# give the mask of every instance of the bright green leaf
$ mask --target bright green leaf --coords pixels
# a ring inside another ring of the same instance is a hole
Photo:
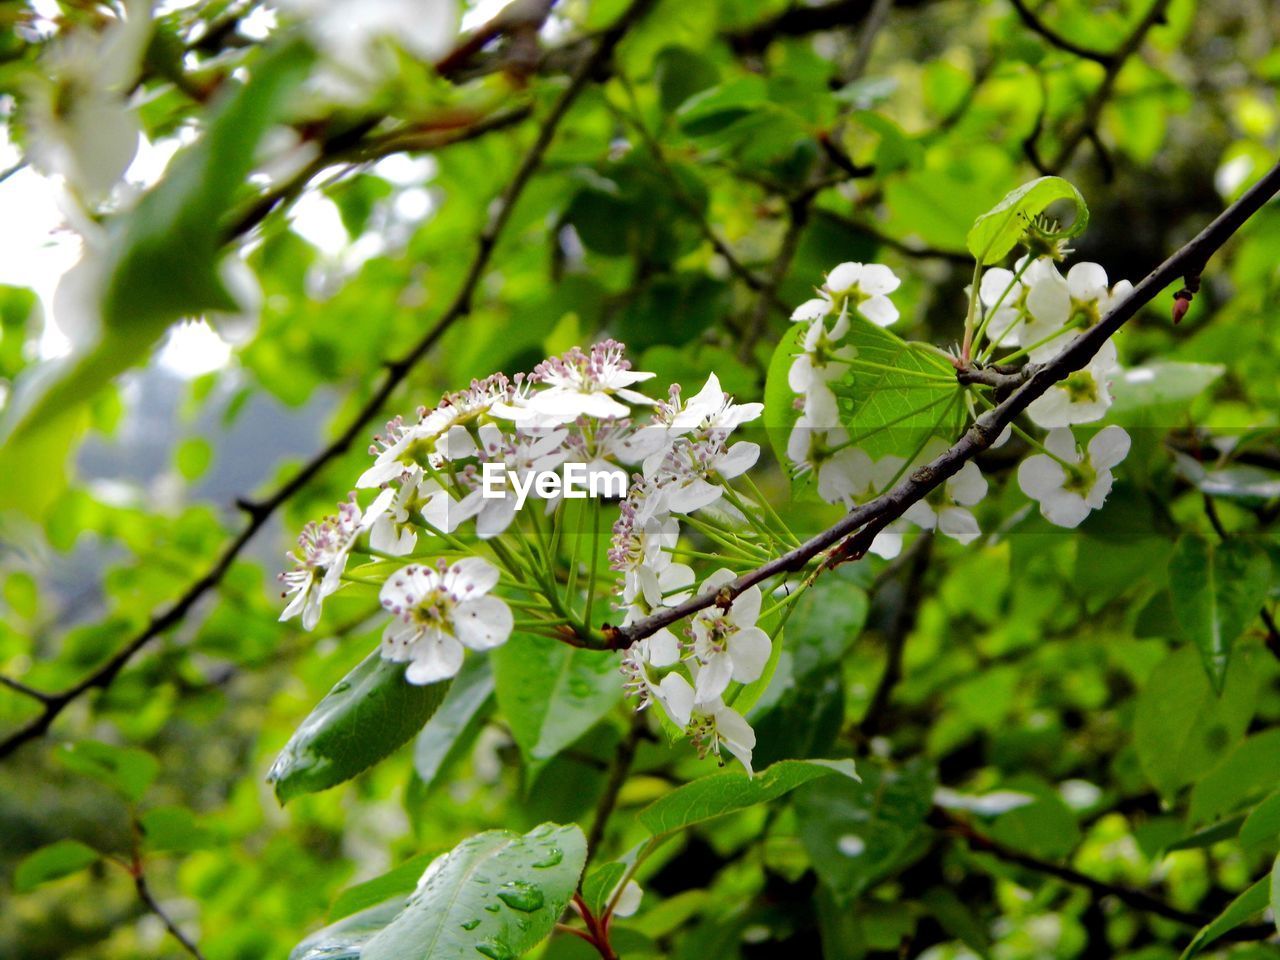
[[[1273,871],[1272,875],[1259,880],[1232,901],[1218,917],[1199,931],[1182,955],[1181,960],[1189,960],[1228,932],[1240,926],[1267,907],[1270,901]]]
[[[411,858],[385,874],[346,889],[335,900],[329,911],[329,920],[334,921],[365,911],[394,898],[405,898],[416,889],[419,879],[435,857],[431,854],[423,854]]]
[[[14,874],[14,890],[19,893],[29,892],[42,884],[74,874],[100,859],[100,854],[85,844],[75,840],[65,839],[38,849],[20,862]]]
[[[1087,205],[1076,187],[1061,177],[1047,176],[1026,183],[1007,194],[996,206],[975,221],[966,238],[968,250],[983,265],[998,263],[1016,246],[1031,221],[1053,203],[1067,200],[1074,210],[1071,225],[1053,234],[1064,239],[1080,235],[1087,225],[1089,216]]]
[[[142,749],[118,747],[94,741],[83,741],[67,746],[58,753],[59,759],[70,769],[94,778],[115,790],[132,803],[140,800],[159,772],[159,763],[154,757]]]
[[[1280,790],[1276,790],[1263,800],[1249,813],[1240,829],[1239,836],[1240,843],[1247,848],[1263,843],[1274,843],[1280,840]]]

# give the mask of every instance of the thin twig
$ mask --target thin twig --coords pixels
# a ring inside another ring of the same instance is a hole
[[[159,918],[167,930],[195,960],[204,960],[204,957],[196,943],[186,935],[163,909],[150,890],[143,872],[139,867],[134,873],[134,884],[139,897],[149,910]]]
[[[1028,8],[1024,0],[1008,0],[1026,26],[1060,49],[1079,57],[1093,61],[1107,67],[1114,63],[1117,53],[1096,50],[1073,42],[1046,24],[1033,12]]]
[[[912,472],[890,490],[853,509],[836,524],[793,549],[740,576],[715,592],[701,593],[626,626],[605,625],[603,631],[608,647],[622,649],[711,605],[729,603],[744,590],[780,574],[795,573],[820,554],[837,547],[823,564],[827,567],[862,556],[878,532],[954,474],[996,440],[1007,425],[1053,385],[1085,366],[1104,343],[1164,288],[1189,273],[1202,271],[1208,259],[1280,189],[1280,162],[1196,236],[1147,275],[1124,300],[1120,301],[1094,326],[1077,337],[1048,362],[1036,366],[1023,384],[995,407],[982,414],[955,444],[924,466]]]
[[[638,745],[644,734],[644,726],[639,714],[632,716],[631,727],[620,744],[609,773],[609,777],[597,805],[587,840],[587,857],[589,863],[603,838],[608,821],[615,809],[620,792],[630,772]]]
[[[903,659],[907,639],[916,624],[920,605],[923,599],[924,578],[929,564],[933,539],[930,534],[925,534],[912,557],[902,596],[886,639],[886,660],[885,667],[866,711],[858,727],[858,732],[864,740],[868,740],[883,729],[886,714],[894,689],[903,677]]]
[[[407,353],[387,366],[382,382],[339,435],[264,499],[247,504],[248,523],[224,549],[210,569],[187,589],[171,607],[152,618],[146,627],[130,639],[103,664],[66,691],[48,696],[41,714],[0,742],[0,758],[6,757],[26,743],[43,735],[67,706],[89,690],[107,687],[125,665],[147,644],[181,622],[196,603],[219,584],[243,549],[276,510],[312,481],[330,463],[348,450],[416,366],[454,323],[469,314],[475,294],[500,235],[510,219],[515,205],[542,161],[563,118],[628,29],[644,14],[653,0],[635,0],[624,14],[598,38],[593,55],[584,60],[541,124],[538,135],[495,204],[489,220],[479,236],[476,252],[460,288],[444,313]]]

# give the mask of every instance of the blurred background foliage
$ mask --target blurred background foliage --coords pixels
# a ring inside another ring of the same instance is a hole
[[[1273,163],[1280,146],[1280,8],[1264,0],[838,1],[795,6],[774,0],[657,0],[587,80],[501,233],[469,305],[350,445],[286,499],[191,610],[104,684],[73,699],[47,734],[0,760],[0,956],[29,960],[184,956],[117,866],[62,844],[54,859],[75,873],[30,890],[16,867],[36,849],[68,839],[127,859],[139,820],[151,893],[211,960],[280,958],[327,917],[343,889],[488,828],[527,829],[544,820],[589,823],[631,721],[610,670],[588,691],[597,722],[551,759],[530,759],[512,734],[514,692],[481,693],[451,731],[435,728],[353,783],[279,807],[263,779],[271,760],[315,702],[375,645],[380,625],[363,602],[337,596],[318,635],[282,623],[275,574],[295,530],[343,498],[380,421],[493,371],[526,369],[543,356],[609,334],[627,343],[638,367],[695,390],[711,371],[741,399],[755,399],[788,313],[837,261],[880,260],[902,275],[900,334],[944,344],[959,338],[970,271],[963,238],[974,217],[1037,171],[1071,176],[1094,211],[1078,256],[1103,264],[1112,278],[1140,278]],[[664,848],[641,875],[647,898],[615,940],[623,957],[1085,957],[1176,958],[1200,925],[1263,875],[1280,845],[1279,637],[1259,618],[1238,641],[1222,695],[1216,695],[1174,613],[1166,560],[1180,534],[1254,538],[1278,561],[1276,417],[1280,406],[1280,208],[1272,203],[1212,265],[1185,322],[1172,327],[1163,297],[1118,338],[1122,361],[1220,364],[1194,384],[1181,378],[1112,411],[1137,444],[1108,507],[1072,536],[1053,531],[1007,487],[1014,458],[993,450],[982,463],[994,484],[978,544],[916,542],[898,562],[864,561],[819,584],[790,623],[782,668],[756,714],[758,768],[785,757],[857,756],[864,784],[820,780],[784,801],[707,823]],[[88,396],[71,455],[31,457],[3,483],[49,495],[35,515],[6,514],[0,551],[0,667],[36,691],[70,690],[211,569],[255,502],[346,428],[383,376],[445,311],[472,264],[484,225],[595,37],[623,12],[618,0],[563,0],[542,30],[533,66],[508,64],[514,43],[481,52],[446,82],[410,59],[370,113],[337,107],[308,127],[331,156],[232,243],[260,289],[256,309],[209,315],[212,331],[164,316],[143,348],[111,362],[134,367]],[[136,100],[149,142],[186,142],[210,120],[203,85],[261,54],[242,26],[257,4],[212,2],[165,8]],[[619,856],[641,836],[630,812],[707,768],[691,755],[642,735],[600,849]],[[47,362],[46,303],[19,284],[0,289],[0,385],[12,405],[14,380]],[[0,100],[11,145],[25,142],[19,103],[43,42],[18,29],[31,9],[0,3]],[[442,105],[483,117],[521,111],[495,130],[432,150],[430,112]],[[38,699],[0,687],[0,731],[15,730],[41,713]],[[404,139],[362,156],[335,147],[390,130]],[[234,212],[252,211],[257,187],[236,181],[222,191]],[[39,4],[68,23],[96,16],[90,3]],[[588,956],[586,945],[560,936],[541,949],[548,958]],[[1219,948],[1237,958],[1272,956],[1274,947],[1249,942]]]

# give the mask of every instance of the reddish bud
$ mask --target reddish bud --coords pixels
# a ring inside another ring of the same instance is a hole
[[[1172,312],[1172,321],[1174,325],[1178,325],[1187,313],[1190,303],[1190,297],[1184,296],[1175,296]]]

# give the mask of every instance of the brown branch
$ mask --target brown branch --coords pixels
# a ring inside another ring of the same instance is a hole
[[[837,0],[833,2],[814,6],[795,5],[746,29],[727,34],[725,38],[737,54],[759,54],[775,40],[789,36],[801,36],[817,32],[848,27],[861,23],[871,15],[876,5],[875,0]],[[923,6],[929,0],[898,0],[896,7]]]
[[[538,135],[504,189],[478,239],[477,249],[459,291],[441,316],[407,353],[388,365],[382,382],[338,436],[263,500],[246,505],[249,518],[244,528],[224,549],[210,569],[187,589],[171,607],[156,616],[103,664],[73,686],[46,699],[41,714],[0,742],[0,758],[6,757],[26,743],[43,735],[68,705],[90,690],[108,686],[124,666],[147,644],[181,622],[197,602],[220,583],[241,551],[278,508],[311,482],[330,463],[349,449],[410,373],[454,323],[471,313],[472,301],[500,235],[510,219],[515,206],[542,161],[563,119],[598,68],[608,61],[625,32],[645,13],[653,0],[635,0],[615,24],[599,36],[593,54],[582,63],[541,124]]]
[[[808,224],[814,193],[807,191],[787,203],[788,220],[787,226],[764,286],[759,290],[741,340],[739,355],[744,361],[750,359],[754,347],[765,331],[770,310],[780,302],[779,290],[794,260],[803,233]]]
[[[1054,161],[1046,166],[1052,172],[1061,171],[1070,161],[1081,144],[1085,142],[1096,130],[1102,111],[1112,94],[1120,73],[1128,59],[1138,51],[1150,30],[1158,24],[1164,22],[1169,0],[1154,0],[1147,12],[1113,54],[1113,60],[1107,64],[1102,82],[1087,102],[1081,122],[1064,141]]]
[[[594,856],[603,837],[609,819],[613,814],[620,792],[630,772],[639,743],[644,735],[643,722],[638,714],[633,715],[630,728],[621,743],[611,766],[609,776],[597,805],[587,840],[587,862]]]
[[[1023,384],[995,407],[982,414],[952,447],[909,475],[890,490],[853,509],[836,524],[762,566],[738,576],[717,593],[701,593],[626,626],[605,625],[603,631],[607,644],[616,650],[624,648],[715,603],[727,603],[748,588],[778,575],[797,572],[820,554],[833,550],[823,565],[830,566],[862,556],[878,532],[954,474],[996,440],[1005,427],[1054,384],[1087,365],[1100,346],[1167,286],[1189,273],[1202,271],[1209,258],[1280,189],[1280,162],[1198,234],[1145,277],[1126,298],[1114,306],[1096,325],[1080,335],[1047,363],[1035,365]]]
[[[204,956],[195,942],[184,933],[164,910],[151,892],[141,867],[134,869],[134,885],[139,897],[149,910],[159,918],[166,929],[195,960],[204,960]]]
[[[1028,8],[1024,0],[1008,0],[1027,27],[1041,36],[1054,46],[1076,56],[1096,62],[1105,67],[1109,67],[1116,61],[1117,53],[1100,51],[1077,44],[1067,38],[1046,24],[1033,12]]]
[[[924,578],[930,560],[933,538],[931,534],[925,534],[915,548],[907,575],[905,587],[886,640],[886,660],[885,667],[866,711],[858,727],[858,734],[867,741],[883,729],[885,717],[894,689],[903,677],[903,658],[908,637],[916,625],[919,607],[923,599]]]

